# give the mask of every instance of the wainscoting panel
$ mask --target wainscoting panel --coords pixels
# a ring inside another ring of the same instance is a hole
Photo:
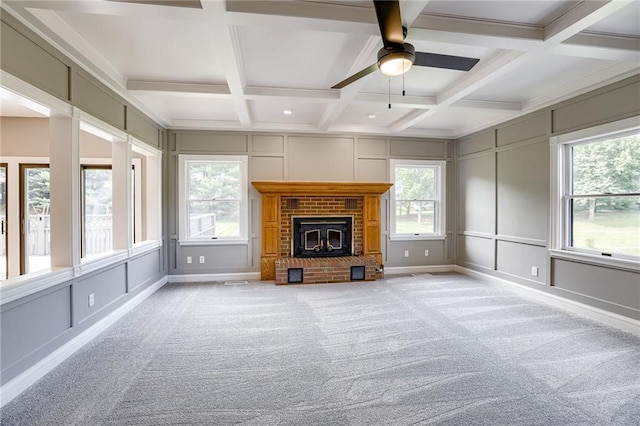
[[[494,261],[494,243],[492,239],[465,235],[458,235],[458,259],[463,263],[482,267],[483,268],[493,269]]]
[[[73,289],[74,319],[74,324],[80,324],[94,315],[102,313],[104,316],[104,309],[127,293],[126,270],[126,264],[120,264],[115,266],[87,276],[79,280]],[[89,295],[94,294],[94,305],[89,307]]]
[[[159,249],[144,254],[133,259],[132,259],[127,268],[128,277],[128,291],[132,291],[147,282],[150,278],[155,277],[161,272],[161,250]]]
[[[518,243],[506,241],[497,241],[497,270],[512,275],[525,279],[532,280],[544,285],[547,274],[546,247]],[[532,275],[532,267],[537,268],[537,275]]]
[[[26,357],[35,352],[47,343],[54,340],[71,328],[71,285],[64,285],[8,304],[2,307],[0,326],[1,330],[0,358],[2,385],[13,377],[20,371],[14,371],[11,367]]]
[[[587,303],[624,315],[640,320],[640,274],[636,272],[614,269],[597,265],[593,265],[555,258],[551,258],[552,267],[551,280],[552,286],[565,292],[565,297],[576,299],[575,295],[580,296],[577,300],[584,302],[585,298],[590,299]]]
[[[548,140],[543,139],[536,143],[523,145],[497,153],[497,214],[498,234],[532,239],[546,240],[548,235],[549,211],[549,149]]]

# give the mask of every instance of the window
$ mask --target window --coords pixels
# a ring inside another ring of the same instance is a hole
[[[444,238],[446,232],[445,223],[445,179],[446,161],[410,160],[390,160],[392,185],[391,192],[391,238],[402,239],[408,238],[413,239]]]
[[[133,224],[132,241],[136,244],[160,241],[162,237],[161,194],[161,159],[161,152],[150,147],[143,142],[133,139],[132,152],[132,204]]]
[[[555,181],[554,224],[555,233],[552,237],[552,247],[556,249],[588,254],[634,260],[640,259],[640,127],[636,118],[553,138],[553,144],[558,168]]]
[[[202,156],[180,155],[180,191],[179,195],[180,205],[180,242],[188,241],[247,240],[247,156]]]
[[[50,174],[49,165],[37,164],[20,164],[20,187],[21,195],[20,214],[22,226],[22,234],[20,239],[21,249],[21,274],[49,269],[51,264],[51,238],[50,191]]]
[[[82,170],[81,184],[82,192],[82,257],[99,254],[112,250],[113,245],[112,198],[112,173],[111,166],[93,166],[83,165]]]

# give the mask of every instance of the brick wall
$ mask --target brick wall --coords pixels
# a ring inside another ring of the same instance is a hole
[[[355,253],[363,253],[363,197],[330,197],[320,196],[286,197],[281,197],[281,218],[280,257],[291,257],[292,220],[292,216],[353,216],[353,227],[352,231],[354,244],[353,249]]]

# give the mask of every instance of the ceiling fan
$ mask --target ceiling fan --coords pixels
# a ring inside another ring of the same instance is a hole
[[[336,84],[331,88],[340,89],[354,82],[379,69],[383,74],[391,76],[403,74],[410,69],[412,65],[467,71],[473,68],[480,59],[423,52],[416,52],[413,45],[404,42],[408,29],[402,25],[399,2],[398,0],[373,0],[375,11],[383,42],[383,48],[379,50],[377,62]]]

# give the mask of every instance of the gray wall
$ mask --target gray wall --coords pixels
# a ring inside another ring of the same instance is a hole
[[[249,244],[225,245],[197,245],[181,246],[178,242],[178,155],[183,154],[240,154],[249,156],[249,182],[262,180],[283,181],[389,182],[389,158],[435,159],[448,161],[447,178],[451,189],[454,176],[452,156],[453,150],[452,141],[440,139],[410,139],[375,137],[284,134],[229,133],[209,131],[171,131],[169,135],[167,199],[170,207],[167,214],[170,239],[169,246],[169,273],[182,275],[195,274],[235,273],[260,272],[261,224],[260,195],[250,184],[249,193],[250,202]],[[453,247],[451,240],[453,225],[453,209],[448,210],[448,235],[445,240],[399,241],[390,241],[388,237],[389,216],[389,193],[382,196],[383,255],[385,267],[421,267],[427,265],[453,264]],[[195,259],[205,255],[205,263],[186,264],[186,256],[191,256]],[[448,191],[447,205],[453,205],[453,191]],[[404,257],[405,250],[409,250],[409,257]],[[429,257],[424,256],[425,250],[429,250]]]
[[[45,290],[11,300],[3,298],[0,308],[0,367],[1,385],[5,384],[123,305],[142,291],[166,276],[166,255],[163,248],[159,247],[87,273],[77,272],[74,278],[64,279]],[[165,130],[92,77],[70,60],[3,11],[1,15],[0,32],[0,65],[3,70],[31,84],[60,99],[85,111],[161,150],[164,146]],[[95,296],[95,306],[88,307],[88,296],[92,292]],[[45,120],[40,120],[48,131]]]
[[[636,319],[640,319],[640,274],[633,271],[551,257],[547,250],[549,246],[550,188],[550,137],[634,116],[640,114],[640,76],[635,76],[603,88],[460,139],[456,145],[457,189],[456,263],[462,266]],[[539,267],[539,276],[532,276],[531,266]]]

